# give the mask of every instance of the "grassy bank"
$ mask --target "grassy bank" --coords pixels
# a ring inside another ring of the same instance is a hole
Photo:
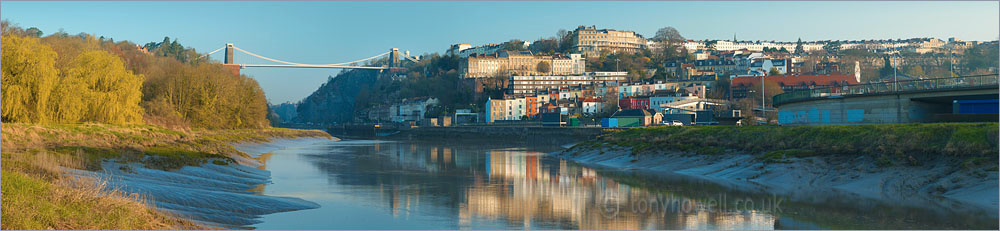
[[[997,154],[998,123],[942,123],[938,124],[847,125],[779,127],[771,126],[751,126],[747,127],[725,126],[667,126],[631,129],[605,135],[577,146],[579,148],[591,148],[611,145],[630,148],[634,154],[672,152],[680,152],[709,155],[719,154],[732,150],[759,154],[761,159],[771,162],[780,162],[787,158],[817,155],[870,155],[876,157],[881,165],[890,165],[899,163],[920,164],[920,160],[945,156],[961,158],[969,165],[976,165],[996,162]]]
[[[61,169],[68,168],[92,170],[101,170],[101,161],[107,159],[123,162],[139,162],[150,168],[169,170],[191,165],[195,166],[206,163],[226,164],[234,162],[234,157],[246,155],[234,149],[229,143],[244,142],[262,142],[272,138],[317,137],[330,137],[325,132],[274,128],[233,130],[172,130],[149,125],[61,124],[30,124],[4,123],[2,130],[2,194],[2,212],[4,216],[4,229],[167,229],[208,228],[155,210],[138,195],[129,195],[116,190],[103,187],[103,183],[88,179],[79,180],[63,175]]]

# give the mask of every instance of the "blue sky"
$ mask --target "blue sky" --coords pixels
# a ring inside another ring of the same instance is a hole
[[[689,39],[732,39],[734,32],[739,40],[796,40],[887,39],[920,37],[957,38],[965,40],[996,40],[999,34],[1000,7],[997,2],[573,2],[564,1],[544,2],[17,2],[3,1],[0,5],[0,17],[24,27],[38,27],[47,35],[62,29],[71,34],[83,32],[141,44],[162,40],[165,35],[176,39],[182,44],[202,52],[210,52],[230,42],[246,50],[269,57],[293,62],[318,64],[350,61],[382,53],[394,47],[416,54],[443,52],[450,44],[468,42],[474,45],[515,39],[530,40],[552,36],[560,29],[572,30],[578,25],[595,25],[600,28],[631,30],[650,38],[660,27],[673,26]],[[332,69],[299,69],[257,68],[242,70],[258,80],[272,103],[301,100],[340,70]],[[266,61],[238,53],[237,63],[271,64]],[[221,52],[212,57],[219,60]]]

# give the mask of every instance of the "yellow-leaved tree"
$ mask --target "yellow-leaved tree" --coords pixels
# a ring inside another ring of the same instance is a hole
[[[2,57],[0,61],[2,65],[2,87],[2,122],[45,122],[49,119],[46,115],[46,106],[59,71],[54,67],[57,54],[48,46],[41,43],[38,38],[16,36],[18,35],[3,35],[2,40]]]
[[[126,69],[121,59],[117,56],[102,50],[89,50],[81,53],[70,62],[54,92],[53,114],[58,118],[57,122],[70,123],[89,121],[114,124],[121,124],[142,123],[143,110],[140,104],[142,97],[141,90],[144,76],[135,74]]]

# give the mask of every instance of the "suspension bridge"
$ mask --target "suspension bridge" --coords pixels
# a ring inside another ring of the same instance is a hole
[[[401,70],[401,58],[415,62],[419,61],[418,58],[410,56],[408,51],[400,53],[398,48],[391,48],[390,51],[366,58],[347,62],[327,64],[308,64],[285,61],[256,54],[237,47],[232,43],[227,43],[224,47],[220,48],[201,56],[200,58],[206,57],[220,51],[225,50],[225,56],[223,65],[238,75],[241,69],[252,67],[289,68],[323,68],[346,69],[363,69],[384,71],[385,70]],[[234,57],[236,51],[255,57],[280,64],[237,64]],[[388,63],[380,66],[366,66],[362,65],[363,62],[376,59],[388,56]]]

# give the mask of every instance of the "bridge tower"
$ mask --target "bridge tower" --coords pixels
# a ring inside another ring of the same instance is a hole
[[[399,65],[399,53],[398,48],[392,48],[390,52],[389,59],[389,67],[391,68],[400,66]]]
[[[233,43],[227,43],[225,47],[225,55],[224,64],[234,64],[234,51],[233,47],[234,47]]]
[[[231,71],[234,75],[240,75],[240,69],[242,69],[242,66],[238,64],[235,64],[234,59],[234,47],[233,43],[227,43],[225,47],[225,57],[223,66],[227,69]]]

